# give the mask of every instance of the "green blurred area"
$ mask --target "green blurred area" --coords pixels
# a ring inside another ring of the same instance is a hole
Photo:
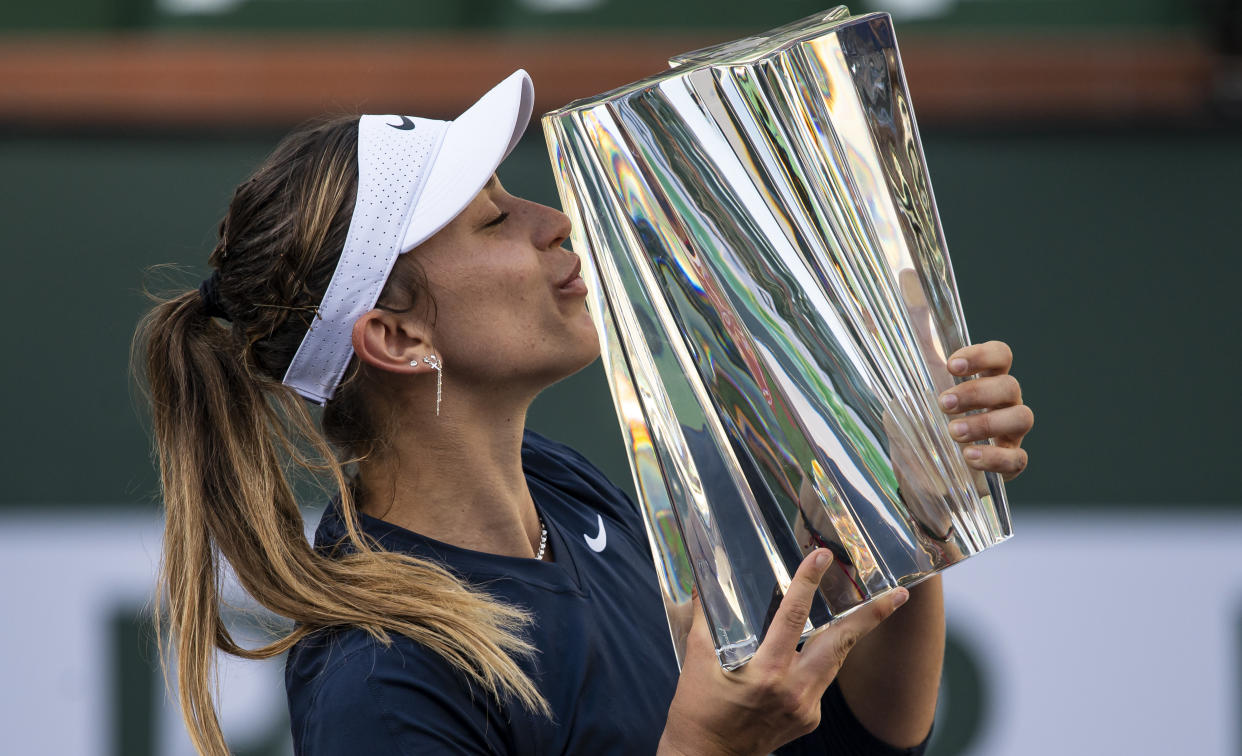
[[[524,0],[49,0],[38,3],[11,3],[0,16],[0,30],[266,29],[536,29],[581,28],[640,29],[767,28],[832,6],[823,0],[773,0],[762,3],[736,0]],[[1047,29],[1097,28],[1142,29],[1201,26],[1219,0],[876,0],[847,3],[853,12],[890,11],[905,27]]]
[[[1242,134],[1185,130],[1025,135],[924,132],[925,147],[973,338],[1008,340],[1017,354],[1015,370],[1038,417],[1027,443],[1033,466],[1010,489],[1016,508],[1029,501],[1053,503],[1237,503],[1230,470],[1236,469],[1239,351],[1229,330],[1239,321],[1239,178],[1242,174]],[[182,287],[196,286],[232,189],[276,142],[276,135],[179,137],[35,136],[0,136],[0,170],[10,190],[0,208],[7,262],[0,305],[7,366],[0,383],[8,403],[2,452],[9,472],[0,504],[155,502],[157,486],[127,372],[128,339],[143,307],[144,268],[178,262]],[[627,488],[631,477],[599,363],[545,392],[532,411],[531,426],[577,446]],[[509,190],[548,203],[557,201],[543,140],[535,127],[500,172]],[[168,276],[147,277],[157,287]]]

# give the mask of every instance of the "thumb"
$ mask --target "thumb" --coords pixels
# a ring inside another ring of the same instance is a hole
[[[800,667],[816,670],[819,675],[826,675],[825,686],[830,682],[850,651],[858,641],[896,611],[909,597],[908,590],[899,587],[857,609],[847,616],[834,622],[806,642],[800,655]]]

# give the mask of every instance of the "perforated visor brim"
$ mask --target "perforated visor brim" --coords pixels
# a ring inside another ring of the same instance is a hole
[[[403,252],[412,249],[439,231],[466,208],[521,139],[533,111],[533,84],[525,70],[518,70],[488,92],[458,118],[450,123],[408,227],[401,248]]]

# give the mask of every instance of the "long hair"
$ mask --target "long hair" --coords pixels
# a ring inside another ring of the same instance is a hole
[[[357,187],[357,120],[336,118],[292,133],[234,194],[209,261],[218,273],[218,294],[228,322],[212,317],[197,289],[160,300],[139,324],[133,346],[134,371],[143,374],[150,405],[166,515],[160,590],[155,611],[165,669],[176,650],[176,676],[182,713],[196,748],[206,754],[227,754],[212,695],[215,649],[257,660],[280,654],[311,633],[324,628],[355,625],[385,644],[398,632],[437,653],[487,693],[547,714],[547,703],[515,660],[534,651],[523,635],[529,615],[468,586],[436,563],[383,550],[360,531],[353,489],[345,468],[383,443],[386,432],[367,396],[366,372],[355,358],[333,400],[324,407],[321,431],[303,400],[280,382],[329,284],[345,241]],[[293,629],[260,648],[244,648],[232,638],[220,615],[221,573],[225,560],[249,595],[265,608],[295,622]],[[314,476],[337,494],[347,533],[347,547],[332,555],[320,554],[308,543],[292,480],[294,473]],[[412,253],[401,256],[376,306],[407,309],[427,299],[426,281]]]

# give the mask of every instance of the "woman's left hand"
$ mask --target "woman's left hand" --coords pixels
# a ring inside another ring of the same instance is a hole
[[[991,341],[965,347],[952,354],[948,361],[948,371],[959,378],[978,374],[976,379],[963,382],[943,392],[939,399],[944,412],[954,418],[950,423],[950,434],[956,441],[965,444],[963,452],[968,465],[975,469],[1000,473],[1008,481],[1024,471],[1028,461],[1027,452],[1021,448],[1022,439],[1033,427],[1034,415],[1030,408],[1023,404],[1020,384],[1009,372],[1013,361],[1011,349],[1004,342]],[[982,445],[971,442],[994,438],[995,445]],[[971,415],[963,414],[974,410],[983,410]]]

